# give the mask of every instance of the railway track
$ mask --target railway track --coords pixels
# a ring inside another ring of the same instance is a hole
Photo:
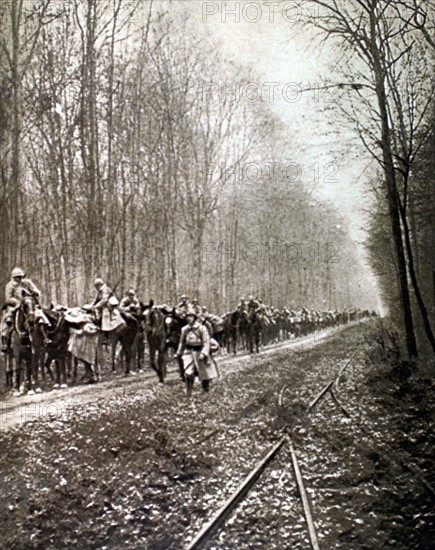
[[[270,501],[271,485],[274,493],[278,492],[285,510],[289,511],[287,521],[282,523],[282,528],[291,529],[291,518],[303,514],[310,547],[314,550],[320,550],[315,522],[312,513],[312,507],[299,464],[297,451],[288,428],[285,426],[283,435],[274,443],[266,454],[252,469],[236,490],[213,515],[190,542],[185,546],[185,550],[206,550],[217,547],[211,543],[217,539],[224,544],[224,548],[238,547],[237,529],[232,529],[231,524],[238,518],[239,526],[252,522],[252,516],[256,516],[255,521],[262,516],[253,504],[249,504],[250,495],[255,489],[256,505],[260,499],[264,508]],[[358,354],[356,351],[339,369],[333,379],[324,386],[306,406],[306,414],[311,413],[329,393],[339,411],[352,421],[352,425],[375,443],[379,444],[375,436],[368,431],[363,425],[348,412],[337,395],[339,380]],[[418,466],[401,456],[394,456],[392,449],[387,458],[411,472],[433,497],[435,494],[435,489],[425,478],[423,473]],[[276,475],[266,473],[274,462],[276,466],[272,472],[280,472],[280,482],[285,477],[288,483],[285,490],[276,486]],[[289,391],[289,386],[283,386],[278,397],[278,404],[281,409],[285,404],[285,396]],[[289,461],[282,456],[286,450],[290,456],[293,475],[291,480],[288,469]],[[269,530],[267,524],[262,525],[260,520],[259,530],[263,533]],[[267,540],[256,540],[260,544],[267,544]],[[299,497],[295,498],[296,487]],[[264,486],[270,486],[265,491]]]
[[[288,429],[284,428],[284,433],[278,441],[274,443],[266,454],[254,467],[234,492],[213,515],[209,521],[204,525],[192,540],[185,546],[185,550],[198,550],[208,548],[207,544],[219,530],[223,528],[226,522],[233,514],[237,514],[237,509],[249,495],[250,491],[261,482],[264,472],[285,449],[288,451],[291,460],[282,462],[284,474],[288,474],[288,462],[292,463],[293,479],[293,484],[288,484],[297,490],[299,496],[298,503],[293,502],[291,507],[304,516],[309,543],[312,550],[320,550],[314,518],[312,514],[312,508],[299,463],[298,454]],[[328,382],[307,406],[307,413],[310,413],[331,390],[358,353],[354,353],[338,371],[334,378]],[[278,407],[284,407],[284,395],[290,388],[285,385],[280,392],[278,399]],[[227,547],[235,547],[238,541],[230,541]],[[281,495],[287,500],[288,489]],[[268,500],[263,493],[261,501]]]

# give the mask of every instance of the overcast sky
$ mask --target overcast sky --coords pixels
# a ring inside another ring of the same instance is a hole
[[[262,0],[227,1],[177,0],[175,9],[189,12],[194,22],[192,32],[209,36],[220,41],[223,55],[243,65],[254,67],[257,75],[253,93],[258,92],[268,101],[272,96],[271,106],[288,127],[292,145],[287,159],[300,164],[306,184],[315,187],[319,196],[332,202],[348,221],[352,239],[362,253],[361,242],[365,239],[366,211],[370,207],[369,200],[364,190],[369,178],[374,176],[375,168],[371,159],[363,155],[356,159],[353,154],[346,154],[347,150],[355,151],[355,136],[352,131],[334,123],[327,111],[331,101],[341,101],[349,91],[336,89],[333,96],[327,91],[312,91],[298,94],[298,88],[315,88],[326,79],[335,82],[343,80],[334,70],[336,55],[329,46],[317,47],[313,36],[296,29],[293,19],[298,17],[298,12],[290,8],[296,3],[284,1],[279,5],[273,6]],[[375,292],[376,282],[368,269],[367,285]],[[316,168],[318,183],[313,182]],[[337,168],[325,164],[335,162]],[[283,13],[282,5],[290,9]],[[278,83],[275,87],[265,83]],[[236,15],[229,13],[236,10]]]

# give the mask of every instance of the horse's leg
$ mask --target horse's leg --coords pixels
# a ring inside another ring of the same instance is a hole
[[[13,358],[12,353],[8,351],[5,357],[6,365],[6,386],[8,390],[12,390],[13,388]]]
[[[158,368],[156,362],[156,356],[158,349],[153,340],[148,340],[149,348],[150,365],[151,369],[158,373]]]
[[[161,346],[158,351],[158,356],[157,360],[158,364],[158,368],[157,371],[160,383],[164,383],[165,379],[165,366],[166,368],[165,361],[165,351],[164,351]]]
[[[26,384],[27,393],[31,395],[35,393],[32,386],[33,378],[33,361],[32,356],[26,356],[25,361]]]
[[[125,375],[131,374],[130,373],[131,364],[132,358],[132,350],[131,345],[127,344],[129,343],[124,343],[123,347],[123,351],[125,360]]]
[[[136,356],[137,366],[138,372],[142,370],[143,359],[144,355],[144,337],[142,333],[141,333],[137,336],[136,345]]]
[[[59,365],[60,377],[60,387],[63,388],[67,388],[67,384],[66,367],[65,357],[59,357],[57,361]]]
[[[97,343],[95,358],[95,362],[90,364],[91,366],[91,371],[95,382],[99,382],[101,370],[100,366],[102,355],[103,347],[100,339]]]
[[[33,383],[33,388],[37,393],[41,393],[41,389],[39,383],[39,371],[41,359],[41,349],[32,354],[31,361],[31,386]]]
[[[55,380],[51,367],[52,360],[49,356],[45,359],[44,364],[44,368],[47,372],[49,376],[52,383],[54,383]]]
[[[45,360],[44,353],[43,351],[41,355],[39,355],[37,366],[38,370],[40,370],[41,380],[44,387],[46,384],[46,378],[45,363],[44,358]]]
[[[110,342],[111,356],[111,360],[112,372],[116,372],[116,350],[118,341],[116,331],[112,331],[109,336]]]
[[[21,378],[20,355],[18,355],[18,356],[14,354],[14,363],[15,383],[15,390],[16,392],[20,392]]]
[[[6,378],[6,387],[9,391],[13,389],[13,368],[12,355],[10,351],[8,350],[5,355]]]
[[[72,380],[74,385],[76,383],[77,379],[78,360],[76,357],[72,357],[71,359],[73,363],[73,378]]]
[[[68,354],[65,359],[66,373],[67,378],[71,378],[72,365],[71,356]]]

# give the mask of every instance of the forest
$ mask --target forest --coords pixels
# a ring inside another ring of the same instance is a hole
[[[365,272],[367,262],[379,281],[384,308],[403,330],[409,355],[417,355],[418,339],[435,347],[433,332],[435,293],[435,226],[432,196],[435,155],[433,65],[435,51],[433,2],[333,0],[307,2],[324,8],[325,17],[308,16],[297,24],[316,30],[320,41],[333,41],[341,60],[338,78],[354,92],[338,104],[331,115],[357,134],[360,150],[372,156],[377,175],[366,189],[372,200],[365,258],[358,253],[347,229],[347,221],[333,205],[323,202],[313,190],[312,177],[285,154],[293,136],[266,102],[240,101],[236,94],[214,93],[212,82],[252,82],[256,75],[224,57],[215,43],[189,32],[189,14],[172,18],[173,2],[106,0],[21,0],[1,3],[0,74],[0,146],[1,182],[0,223],[1,295],[14,265],[21,265],[42,290],[44,303],[73,305],[87,302],[93,295],[92,279],[102,275],[120,296],[133,285],[142,299],[173,304],[182,292],[197,297],[217,314],[233,308],[241,295],[255,294],[276,307],[332,309],[377,307],[377,297],[367,287]]]

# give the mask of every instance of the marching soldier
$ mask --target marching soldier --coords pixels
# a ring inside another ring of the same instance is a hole
[[[182,358],[187,387],[188,396],[190,397],[195,376],[199,377],[204,391],[209,392],[209,381],[218,377],[216,366],[210,360],[210,336],[205,326],[199,323],[197,315],[194,310],[189,310],[186,315],[187,325],[182,329],[180,341],[177,351],[177,357]]]

